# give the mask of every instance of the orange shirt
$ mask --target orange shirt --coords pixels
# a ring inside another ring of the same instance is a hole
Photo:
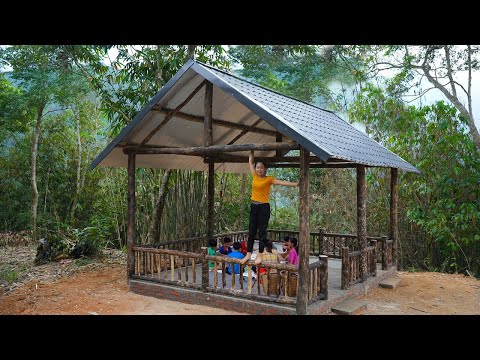
[[[268,203],[269,201],[270,188],[272,184],[276,177],[270,176],[266,176],[262,178],[259,178],[256,173],[253,175],[252,192],[251,200],[264,203]]]

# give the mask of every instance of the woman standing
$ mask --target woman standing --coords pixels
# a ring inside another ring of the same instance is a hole
[[[267,239],[267,229],[270,216],[270,209],[269,198],[271,185],[280,185],[297,187],[300,183],[279,180],[272,176],[266,176],[266,166],[264,162],[260,161],[254,162],[254,151],[250,151],[249,162],[250,171],[253,176],[252,190],[249,223],[249,232],[247,248],[247,253],[243,261],[243,264],[250,259],[252,254],[255,236],[258,230],[259,240],[259,254],[255,260],[255,264],[260,264],[262,260],[262,255]]]

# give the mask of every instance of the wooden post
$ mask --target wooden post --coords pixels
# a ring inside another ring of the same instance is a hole
[[[386,256],[387,246],[386,247],[387,236],[382,236],[381,243],[381,249],[382,255],[381,253],[382,263],[382,270],[387,270],[387,260]]]
[[[309,205],[309,178],[310,152],[301,146],[300,151],[300,176],[299,183],[300,189],[299,220],[299,268],[298,285],[296,309],[296,313],[299,315],[306,315],[307,313],[308,290],[309,262],[309,245],[310,233],[309,222],[310,218],[309,214],[310,210]]]
[[[202,253],[204,257],[202,259],[202,291],[205,292],[206,292],[209,282],[209,273],[208,262],[205,258],[208,252],[208,248],[206,247],[202,247]]]
[[[367,243],[366,242],[367,229],[366,228],[366,199],[365,192],[366,188],[365,175],[365,165],[358,165],[357,168],[357,239],[359,244],[360,256],[360,277],[362,282],[367,280],[368,275],[367,271],[366,248]]]
[[[206,227],[207,243],[213,237],[214,227],[214,194],[215,190],[214,185],[214,162],[208,164],[208,171],[207,194],[208,205],[207,214],[207,229]]]
[[[390,205],[390,238],[393,240],[392,259],[393,264],[397,270],[398,235],[398,169],[394,168],[391,168],[391,182]]]
[[[349,251],[348,247],[342,247],[341,249],[342,265],[341,263],[342,268],[341,275],[341,289],[344,290],[348,288],[350,280],[350,270],[349,255]]]
[[[207,81],[205,92],[204,115],[204,144],[206,147],[213,145],[212,113],[213,89],[213,84]],[[208,190],[207,198],[208,202],[207,215],[206,233],[207,237],[207,243],[212,238],[214,230],[214,163],[209,161],[208,166],[208,179],[207,192]]]
[[[204,146],[211,146],[213,143],[212,115],[213,97],[213,84],[207,81],[205,91],[204,114]]]
[[[324,255],[319,255],[319,259],[320,261],[324,260],[323,273],[320,281],[320,292],[324,294],[324,300],[328,300],[328,256]]]
[[[134,153],[128,153],[128,196],[127,200],[128,208],[127,241],[127,285],[129,282],[129,280],[134,273],[135,269],[135,263],[133,247],[135,246],[135,232],[136,208],[135,185],[135,163],[136,157]]]

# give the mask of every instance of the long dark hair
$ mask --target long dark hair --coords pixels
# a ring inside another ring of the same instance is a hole
[[[293,246],[295,249],[298,255],[298,241],[295,237],[291,237],[293,238],[290,238],[290,242],[294,245]]]
[[[267,251],[267,252],[272,253],[273,251],[272,252],[273,247],[273,243],[272,240],[267,240],[265,243],[265,247]]]

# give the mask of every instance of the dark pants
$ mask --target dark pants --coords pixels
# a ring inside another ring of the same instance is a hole
[[[250,208],[249,229],[249,233],[247,247],[247,252],[251,253],[253,249],[254,241],[258,230],[259,242],[259,253],[263,253],[265,245],[267,241],[267,229],[270,216],[270,204],[266,203],[258,204],[252,203]]]

